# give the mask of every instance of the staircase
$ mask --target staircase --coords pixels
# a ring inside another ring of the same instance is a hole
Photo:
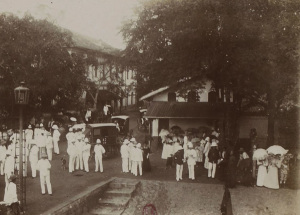
[[[127,206],[131,198],[139,183],[140,182],[132,179],[117,179],[115,180],[109,184],[109,188],[107,189],[99,200],[97,205],[93,208],[89,210],[89,214],[100,215],[120,215],[123,213]]]

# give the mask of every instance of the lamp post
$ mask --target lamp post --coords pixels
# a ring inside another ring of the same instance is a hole
[[[20,187],[19,192],[19,196],[21,204],[21,210],[24,211],[24,207],[26,198],[25,192],[25,181],[23,177],[23,149],[24,145],[23,140],[23,106],[28,104],[29,96],[29,89],[25,87],[24,88],[25,82],[21,82],[19,87],[15,88],[14,90],[15,100],[15,104],[19,105],[19,112],[20,116],[19,121],[19,130],[20,128],[19,135],[19,183]]]

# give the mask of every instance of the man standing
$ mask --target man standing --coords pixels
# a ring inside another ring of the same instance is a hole
[[[31,165],[32,177],[33,178],[37,177],[36,176],[36,172],[37,168],[38,158],[39,150],[36,144],[34,143],[32,143],[32,148],[30,149],[29,160]]]
[[[4,175],[4,165],[6,157],[6,146],[5,148],[6,141],[2,139],[1,141],[0,139],[0,174],[3,175]]]
[[[174,161],[176,164],[176,179],[177,181],[182,180],[183,167],[184,159],[184,150],[182,146],[180,144],[177,148],[177,150],[174,155]]]
[[[82,155],[83,159],[84,169],[86,172],[89,172],[89,165],[88,161],[89,161],[90,154],[91,144],[90,146],[88,138],[85,138],[83,147],[82,148]]]
[[[100,171],[102,174],[103,170],[103,166],[102,159],[104,152],[105,154],[105,150],[104,148],[101,144],[101,143],[100,139],[97,139],[96,142],[96,144],[94,148],[95,156],[95,172],[97,172],[100,166]]]
[[[76,162],[76,169],[77,171],[80,167],[80,170],[83,170],[83,148],[84,134],[83,136],[82,131],[83,130],[79,129],[76,134],[76,140],[75,144],[77,152],[76,155],[77,153]]]
[[[58,131],[58,127],[57,125],[53,125],[53,137],[54,149],[54,153],[59,154],[59,149],[58,142],[60,138],[60,132]]]
[[[47,156],[44,152],[42,155],[42,158],[38,161],[37,166],[37,168],[40,172],[40,179],[41,189],[42,195],[45,195],[45,183],[47,186],[48,194],[52,195],[52,188],[50,180],[50,173],[51,165],[48,159],[47,160]]]
[[[52,160],[53,150],[53,139],[51,135],[51,132],[48,132],[47,134],[46,147],[48,158],[50,162]]]
[[[121,147],[120,151],[122,160],[122,171],[123,173],[127,173],[129,172],[128,168],[129,160],[129,149],[128,145],[129,143],[128,139],[125,139],[122,146]]]
[[[75,144],[75,139],[70,140],[70,142],[72,143],[68,144],[67,152],[69,156],[69,173],[72,173],[74,170],[75,159],[77,155],[77,153],[75,152],[77,152]]]

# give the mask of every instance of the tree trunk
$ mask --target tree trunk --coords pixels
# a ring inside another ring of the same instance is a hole
[[[275,99],[274,94],[271,89],[270,89],[268,93],[268,134],[267,145],[268,147],[272,145],[274,145],[274,140],[275,140],[274,136],[275,132],[275,114],[276,110],[275,103]]]
[[[96,110],[97,108],[97,103],[98,99],[99,89],[97,89],[96,92],[95,96],[93,96],[92,92],[89,91],[90,94],[92,98],[94,103],[93,104],[93,110]]]

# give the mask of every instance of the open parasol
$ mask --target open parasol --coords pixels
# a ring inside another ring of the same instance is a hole
[[[264,149],[260,148],[254,151],[252,159],[255,160],[264,160],[268,155],[267,151]]]
[[[270,146],[267,150],[268,154],[274,154],[274,155],[278,154],[283,155],[287,153],[289,151],[285,149],[281,146],[279,145],[272,145],[274,146]]]

